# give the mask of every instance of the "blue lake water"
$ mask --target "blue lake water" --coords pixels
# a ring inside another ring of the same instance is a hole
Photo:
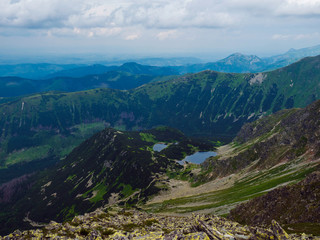
[[[154,145],[153,148],[154,151],[158,151],[159,152],[167,147],[168,145],[160,143],[158,143]]]
[[[207,151],[209,152],[197,152],[184,158],[183,160],[179,161],[177,161],[181,164],[185,163],[183,162],[185,161],[197,164],[202,164],[200,163],[204,162],[207,158],[218,155],[216,154],[218,153],[211,151]]]

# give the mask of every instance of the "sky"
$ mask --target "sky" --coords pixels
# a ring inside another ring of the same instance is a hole
[[[303,48],[320,44],[320,0],[0,0],[0,55],[29,55],[104,54],[110,56],[147,56],[152,57],[175,56],[189,56],[219,58],[235,52],[258,55],[263,57],[282,53],[292,48]]]

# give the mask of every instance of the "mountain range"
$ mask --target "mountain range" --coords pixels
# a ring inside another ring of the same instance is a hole
[[[39,80],[26,79],[18,77],[0,77],[0,97],[7,98],[25,95],[42,92],[53,91],[74,92],[97,88],[108,88],[126,90],[138,87],[144,84],[155,81],[162,81],[170,79],[179,73],[167,67],[159,67],[145,66],[134,63],[126,63],[119,67],[108,67],[100,65],[96,65],[67,70],[53,74],[51,74],[49,79]],[[7,99],[9,102],[11,99]]]
[[[160,125],[164,125],[179,129],[188,135],[194,135],[214,137],[229,142],[236,134],[245,122],[256,120],[260,117],[285,108],[303,107],[319,98],[320,91],[319,86],[320,70],[319,72],[320,56],[304,59],[287,67],[266,73],[248,74],[240,74],[220,73],[212,71],[205,71],[176,78],[171,80],[151,83],[128,91],[107,89],[97,89],[71,93],[43,93],[17,98],[13,101],[1,104],[0,109],[1,163],[3,167],[23,160],[28,161],[55,156],[62,157],[91,134],[108,126],[124,130],[130,130],[149,129]]]
[[[37,89],[27,95],[0,99],[0,206],[2,210],[0,216],[1,234],[6,234],[18,227],[24,229],[45,224],[52,220],[61,221],[71,220],[76,215],[116,204],[123,207],[135,207],[155,213],[187,214],[192,212],[224,215],[241,222],[252,224],[270,224],[272,219],[267,214],[272,213],[272,218],[286,225],[286,230],[297,231],[304,225],[308,225],[310,234],[318,227],[317,212],[319,178],[317,174],[319,168],[320,56],[305,58],[288,66],[273,71],[254,73],[225,73],[208,70],[197,73],[171,77],[175,72],[171,68],[145,66],[134,63],[128,63],[118,67],[121,71],[108,71],[104,74],[81,77],[81,71],[87,71],[80,67],[78,78],[58,77],[47,80],[23,80],[25,84],[21,89],[27,89],[28,84]],[[200,165],[187,162],[183,164],[178,161],[196,152],[217,150],[217,156],[209,158]],[[239,66],[233,62],[240,58],[258,69],[260,60],[254,56],[247,57],[236,54],[223,62],[235,67]],[[52,85],[62,87],[72,92],[40,92],[48,90],[60,90],[53,88],[48,89],[32,81],[51,81]],[[90,89],[98,84],[103,84],[106,79],[117,88],[124,85],[124,89],[99,88]],[[272,207],[282,209],[286,202],[293,208],[286,212],[272,212]],[[305,218],[292,212],[299,212],[304,207],[310,218]],[[160,152],[153,147],[157,144],[166,144]],[[104,66],[93,66],[93,71],[100,71]],[[290,196],[297,200],[295,205],[290,203]],[[293,55],[298,55],[297,51],[291,50]],[[6,80],[20,81],[11,77]],[[281,189],[272,189],[292,184]],[[229,144],[221,146],[221,142]]]
[[[286,53],[263,58],[253,55],[247,55],[239,53],[235,53],[223,59],[213,62],[201,63],[200,59],[192,58],[149,58],[135,59],[123,61],[115,61],[98,63],[93,65],[77,64],[51,64],[47,63],[35,64],[22,64],[0,65],[0,77],[16,77],[40,80],[58,77],[66,77],[79,78],[91,75],[99,75],[111,71],[121,71],[128,72],[132,74],[163,75],[175,75],[189,73],[194,73],[205,70],[210,70],[222,72],[249,73],[268,71],[287,66],[305,57],[320,55],[320,45],[299,49],[291,49]],[[132,67],[128,66],[133,62],[143,66],[139,66],[139,72],[133,71]]]

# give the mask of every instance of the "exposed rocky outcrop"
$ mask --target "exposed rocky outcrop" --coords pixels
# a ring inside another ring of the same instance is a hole
[[[256,225],[263,225],[270,224],[273,218],[283,224],[304,223],[320,223],[320,172],[318,171],[311,174],[304,180],[294,185],[290,186],[281,187],[271,191],[265,195],[251,200],[248,202],[240,205],[230,212],[230,218],[245,224]]]
[[[71,221],[63,224],[55,222],[51,222],[42,229],[30,230],[22,232],[18,230],[4,237],[0,237],[0,239],[91,239],[184,239],[218,239],[222,240],[233,239],[243,240],[252,239],[316,239],[315,237],[304,235],[290,235],[285,232],[277,222],[273,221],[270,228],[264,228],[243,226],[235,222],[229,221],[224,218],[215,216],[195,215],[188,217],[181,217],[154,215],[138,211],[103,211],[100,209],[91,213],[76,217]]]

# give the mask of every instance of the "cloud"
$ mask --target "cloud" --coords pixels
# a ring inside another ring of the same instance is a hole
[[[234,22],[233,17],[218,4],[211,4],[210,1],[200,0],[179,0],[171,1],[167,0],[151,1],[144,0],[122,1],[113,1],[107,2],[100,0],[87,1],[83,0],[70,0],[66,1],[62,0],[1,0],[0,5],[0,26],[5,27],[42,28],[52,28],[59,27],[63,28],[67,27],[72,28],[76,27],[80,28],[103,27],[129,27],[138,25],[148,28],[180,28],[201,27],[214,28],[228,26]],[[219,2],[215,0],[214,3]]]
[[[93,37],[110,36],[114,36],[118,35],[122,32],[122,28],[78,28],[76,27],[72,29],[70,28],[56,28],[48,30],[46,34],[50,37],[52,36],[69,37],[76,35],[78,36]]]
[[[273,40],[285,40],[285,41],[293,39],[294,40],[300,40],[316,38],[320,36],[319,32],[315,32],[311,34],[274,34],[272,37]]]
[[[127,35],[125,38],[125,40],[135,40],[141,37],[140,36],[139,34],[130,34],[132,35]]]
[[[17,0],[13,1],[7,0],[2,0],[0,3],[0,26],[5,27],[13,27],[36,28],[44,28],[57,27],[64,26],[70,15],[77,14],[79,11],[80,6],[76,3],[80,2],[77,0],[67,0],[63,5],[61,0]]]
[[[188,49],[192,44],[196,45],[194,49],[208,48],[212,49],[219,45],[226,45],[225,49],[235,48],[239,45],[252,47],[252,43],[262,43],[265,39],[271,40],[290,40],[309,39],[312,44],[319,40],[319,36],[311,34],[318,31],[317,27],[320,23],[320,0],[200,0],[107,0],[0,0],[0,37],[6,38],[10,46],[9,38],[20,37],[42,39],[44,46],[47,39],[52,40],[61,39],[61,46],[65,39],[72,41],[74,37],[85,46],[88,38],[107,46],[115,45],[128,44],[128,40],[139,40],[144,46],[149,44],[151,47],[145,49],[157,49],[156,44],[160,42],[164,46],[166,40],[177,39],[169,43],[180,42],[174,48]]]
[[[320,17],[320,0],[287,0],[285,1],[279,5],[275,12],[276,15],[283,16],[314,17]]]
[[[171,30],[167,31],[161,32],[156,35],[156,38],[160,40],[165,40],[169,38],[175,38],[177,31],[175,30]]]
[[[146,28],[163,29],[194,28],[226,28],[239,25],[243,22],[248,22],[253,17],[258,18],[262,16],[267,17],[280,17],[287,16],[304,17],[308,16],[315,17],[320,17],[320,0],[262,0],[258,1],[254,0],[187,0],[159,0],[155,1],[145,0],[112,0],[108,1],[100,0],[67,0],[0,0],[0,27],[5,28],[16,27],[34,29],[67,28],[108,28],[121,27],[119,28],[138,26]]]

